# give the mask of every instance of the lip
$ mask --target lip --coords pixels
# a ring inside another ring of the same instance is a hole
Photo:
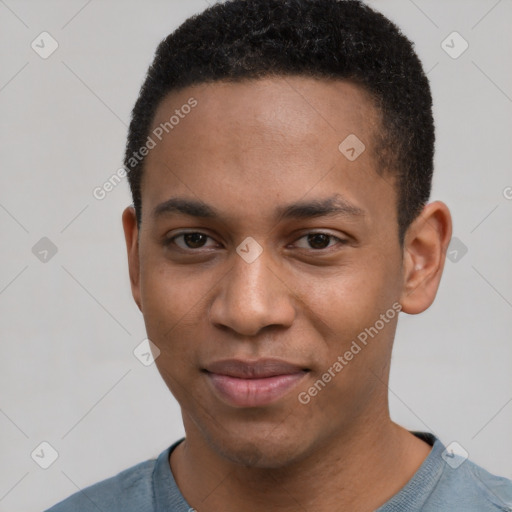
[[[204,370],[211,386],[220,399],[229,405],[237,407],[257,407],[267,405],[280,399],[304,378],[308,370],[298,365],[275,359],[262,359],[254,361],[246,361],[235,359],[229,359],[215,362],[208,365]]]

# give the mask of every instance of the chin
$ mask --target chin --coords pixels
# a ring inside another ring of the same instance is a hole
[[[301,457],[306,441],[295,437],[290,433],[273,431],[256,433],[248,429],[243,433],[233,432],[232,434],[224,433],[221,438],[210,436],[208,440],[211,447],[220,455],[233,463],[250,468],[275,469],[284,467],[298,461]]]

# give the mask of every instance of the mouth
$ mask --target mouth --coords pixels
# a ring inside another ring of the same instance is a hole
[[[209,365],[203,370],[214,392],[221,400],[229,405],[237,407],[259,407],[273,403],[283,397],[304,378],[310,370],[294,364],[274,359],[262,359],[254,361],[245,361],[232,359],[215,362]]]

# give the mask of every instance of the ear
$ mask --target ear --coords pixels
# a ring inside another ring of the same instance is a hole
[[[140,263],[139,254],[138,231],[135,209],[131,206],[129,206],[123,211],[122,220],[128,255],[128,259],[129,273],[132,295],[138,307],[142,311],[140,295]]]
[[[435,299],[443,271],[447,249],[452,235],[452,221],[450,212],[447,206],[440,200],[426,205],[420,214],[409,227],[405,236],[403,253],[403,286],[400,301],[403,313],[418,314],[428,309]]]

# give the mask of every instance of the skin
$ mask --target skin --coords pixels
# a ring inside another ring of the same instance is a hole
[[[181,407],[187,439],[172,452],[169,465],[184,497],[198,512],[332,510],[372,511],[384,503],[406,485],[432,448],[389,419],[387,380],[398,314],[307,405],[298,402],[298,393],[308,390],[349,347],[360,332],[374,324],[396,302],[405,313],[416,314],[428,309],[437,294],[452,228],[449,209],[439,200],[428,204],[407,231],[403,248],[399,246],[395,187],[391,174],[378,175],[378,162],[372,153],[373,135],[379,127],[379,117],[365,91],[348,82],[320,80],[296,76],[194,86],[170,94],[157,109],[154,127],[165,121],[193,95],[199,103],[147,156],[142,186],[143,215],[139,231],[132,206],[125,209],[123,219],[133,297],[142,312],[149,337],[161,351],[155,365]],[[261,407],[235,407],[219,399],[202,370],[208,363],[229,358],[252,360],[266,357],[280,358],[309,370],[298,384],[279,400]],[[300,201],[322,200],[336,196],[365,211],[363,215],[327,215],[304,218],[279,219],[274,209]],[[176,212],[153,217],[154,208],[173,196],[202,201],[219,211],[220,217],[200,218]],[[355,161],[349,161],[337,148],[349,134],[356,134],[367,148]],[[248,235],[256,240],[264,250],[254,262],[248,264],[235,250]],[[184,236],[165,246],[163,241],[185,231],[207,234],[199,239],[205,245],[187,248]],[[331,234],[320,239],[326,247],[308,242],[308,232]]]

